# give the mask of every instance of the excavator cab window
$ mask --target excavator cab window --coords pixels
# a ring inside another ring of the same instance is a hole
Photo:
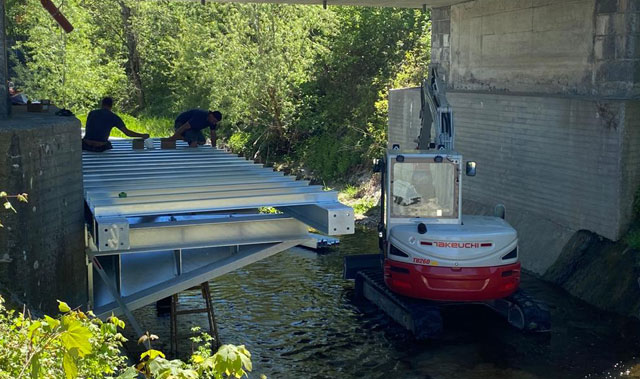
[[[402,161],[397,160],[393,162],[391,176],[391,217],[453,218],[457,217],[458,213],[456,197],[456,164],[449,162],[439,162],[421,160],[407,159]]]

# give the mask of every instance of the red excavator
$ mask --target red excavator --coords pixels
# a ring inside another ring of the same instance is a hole
[[[435,68],[431,68],[429,77],[420,89],[421,123],[418,137],[412,140],[406,131],[389,133],[394,136],[403,135],[404,139],[390,140],[390,147],[384,158],[375,163],[375,171],[381,172],[381,221],[379,226],[380,254],[345,257],[345,277],[356,279],[356,293],[373,302],[402,324],[419,336],[430,337],[441,332],[440,307],[463,303],[479,303],[490,307],[506,317],[511,324],[521,329],[532,331],[546,331],[550,329],[549,312],[545,306],[519,290],[521,267],[519,260],[517,231],[505,220],[505,206],[497,205],[493,216],[462,215],[462,184],[463,172],[468,176],[476,176],[476,162],[463,162],[463,156],[454,150],[454,130],[452,110],[446,99],[444,88]]]

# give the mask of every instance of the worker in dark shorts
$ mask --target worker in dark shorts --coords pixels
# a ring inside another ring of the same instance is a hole
[[[210,129],[211,142],[212,146],[216,146],[216,126],[218,122],[222,120],[222,114],[218,111],[208,111],[197,109],[193,109],[181,113],[176,119],[174,124],[175,134],[168,139],[176,140],[181,139],[186,141],[190,147],[195,147],[205,144],[206,140],[202,132],[203,129],[208,128]]]
[[[116,127],[126,135],[130,137],[134,137],[146,139],[149,138],[149,134],[143,133],[138,133],[127,129],[122,119],[117,115],[111,111],[113,103],[112,97],[105,97],[102,101],[102,108],[90,112],[87,118],[85,129],[85,135],[82,140],[82,149],[87,151],[102,152],[111,149],[112,145],[108,140],[112,128]]]

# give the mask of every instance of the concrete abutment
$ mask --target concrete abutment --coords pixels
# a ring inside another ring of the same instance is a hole
[[[87,307],[87,269],[84,248],[84,208],[81,159],[80,122],[76,118],[55,116],[51,113],[26,113],[23,108],[14,108],[11,118],[0,121],[0,153],[5,162],[0,167],[0,189],[11,195],[28,193],[29,202],[25,204],[11,199],[18,213],[3,211],[0,219],[6,227],[0,230],[0,282],[18,301],[26,303],[28,307],[52,314],[57,314],[57,299],[65,301],[71,305]]]

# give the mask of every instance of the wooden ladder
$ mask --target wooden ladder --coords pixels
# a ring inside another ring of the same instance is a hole
[[[177,310],[178,306],[179,294],[172,295],[171,300],[170,316],[171,322],[171,353],[176,357],[178,353],[177,332],[178,327],[177,322],[177,316],[180,315],[200,313],[207,313],[210,332],[210,334],[214,339],[211,346],[213,353],[221,346],[211,298],[209,283],[208,281],[200,284],[200,286],[193,287],[188,290],[200,289],[202,296],[205,301],[205,308],[189,309]]]

